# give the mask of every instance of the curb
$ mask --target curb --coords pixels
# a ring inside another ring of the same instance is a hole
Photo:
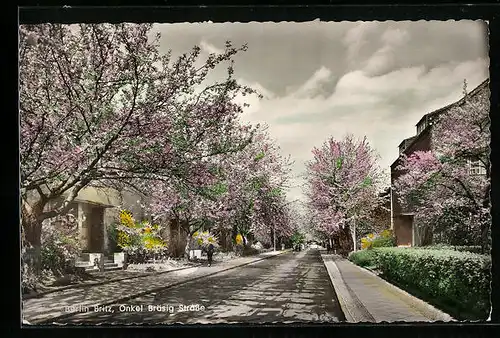
[[[360,270],[377,278],[383,282],[386,286],[394,291],[402,299],[409,305],[414,308],[428,318],[433,321],[444,321],[442,322],[458,321],[448,314],[438,309],[424,301],[410,294],[404,290],[390,283],[384,279],[378,276],[373,272],[369,270],[362,267],[356,265],[349,261],[349,263],[360,269]]]
[[[161,271],[157,271],[149,274],[145,273],[138,275],[133,276],[116,278],[98,282],[84,283],[72,285],[69,285],[62,287],[30,295],[30,294],[22,296],[22,299],[25,300],[37,298],[41,298],[45,295],[70,289],[75,289],[101,285],[114,282],[125,280],[133,279],[150,276],[163,274],[182,270],[201,266],[201,263],[196,265],[173,269],[174,270]]]
[[[277,254],[264,257],[245,263],[239,265],[233,266],[214,272],[206,274],[189,279],[181,281],[164,286],[151,289],[138,293],[109,301],[104,303],[96,304],[94,305],[101,306],[107,306],[115,304],[119,302],[124,302],[134,298],[140,297],[148,294],[157,292],[162,291],[169,288],[184,284],[227,271],[262,261],[267,259],[276,257],[282,254],[290,252],[290,250],[285,250],[283,251],[278,251]],[[32,323],[32,325],[47,324],[51,324],[57,325],[61,323],[55,323],[54,320],[62,319],[71,317],[81,312],[70,312],[72,313],[67,313],[47,319],[38,321]]]
[[[366,322],[376,322],[373,317],[346,284],[336,264],[333,259],[327,261],[322,253],[320,253],[322,260],[327,271],[332,285],[338,299],[340,307],[345,317],[347,322],[351,323]]]

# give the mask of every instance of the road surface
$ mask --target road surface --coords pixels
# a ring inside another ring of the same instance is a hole
[[[61,319],[59,323],[76,324],[131,324],[135,323],[162,324],[261,323],[326,322],[337,322],[345,320],[322,260],[317,250],[309,250],[297,253],[288,253],[208,277],[169,288],[155,294],[151,294],[130,300],[125,304],[115,304],[96,312],[93,307],[87,312],[83,312],[69,318]]]

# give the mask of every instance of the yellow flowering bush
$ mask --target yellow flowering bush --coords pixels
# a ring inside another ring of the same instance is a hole
[[[118,245],[123,248],[128,246],[131,244],[131,240],[129,235],[126,233],[122,231],[119,231],[118,234]]]
[[[163,240],[159,238],[155,237],[146,237],[143,239],[144,243],[144,247],[149,250],[161,249],[161,248],[165,247],[165,244]]]
[[[376,247],[387,247],[394,246],[395,240],[391,229],[385,229],[379,234],[375,234],[371,233],[361,239],[361,249],[370,249]]]
[[[380,233],[380,235],[381,237],[386,238],[392,238],[393,236],[393,231],[390,229],[386,229],[384,230]]]
[[[364,249],[368,249],[372,247],[372,244],[373,242],[368,236],[366,237],[361,238],[361,248]]]
[[[152,224],[146,220],[139,222],[137,222],[129,211],[121,210],[119,217],[120,222],[117,228],[117,245],[128,253],[131,262],[142,262],[152,257],[156,257],[159,254],[164,254],[168,244],[161,238],[160,232],[162,228],[157,224]]]
[[[218,239],[214,234],[212,234],[208,231],[198,232],[197,230],[192,236],[192,237],[201,248],[204,248],[211,244],[216,248],[219,248]]]
[[[135,222],[130,212],[126,210],[121,210],[120,215],[120,223],[121,225],[133,228],[135,227]]]

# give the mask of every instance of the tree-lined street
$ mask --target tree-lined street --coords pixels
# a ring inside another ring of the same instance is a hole
[[[27,323],[99,324],[344,322],[418,321],[484,318],[489,310],[490,223],[489,79],[470,91],[464,78],[447,85],[443,81],[454,74],[479,80],[482,63],[474,64],[474,71],[434,70],[436,63],[406,65],[407,59],[387,58],[420,31],[419,24],[377,23],[380,46],[372,52],[374,59],[360,61],[354,57],[368,47],[365,24],[338,23],[337,42],[349,45],[344,63],[322,65],[308,79],[295,83],[286,82],[311,64],[335,59],[329,55],[297,64],[287,48],[285,57],[269,61],[269,69],[244,41],[221,40],[218,48],[202,38],[172,49],[174,27],[157,24],[58,24],[22,25],[19,30],[20,195],[23,316]],[[277,32],[272,44],[258,38],[261,53],[281,50],[282,37]],[[418,114],[417,133],[408,138],[409,124]],[[301,51],[308,54],[307,39],[295,39]],[[462,97],[450,104],[452,97],[463,82]],[[276,76],[282,63],[289,66],[280,76]],[[380,65],[392,59],[389,69]],[[346,73],[332,74],[343,66]],[[332,45],[329,34],[323,45]],[[471,24],[476,34],[482,28]],[[101,278],[102,283],[87,283]]]

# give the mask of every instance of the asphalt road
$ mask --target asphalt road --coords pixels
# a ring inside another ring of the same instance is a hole
[[[124,304],[115,304],[100,312],[90,311],[60,321],[69,324],[165,324],[258,323],[329,322],[337,322],[345,320],[322,260],[317,250],[310,250],[297,253],[289,253],[229,271],[166,289],[161,292],[133,299]]]

